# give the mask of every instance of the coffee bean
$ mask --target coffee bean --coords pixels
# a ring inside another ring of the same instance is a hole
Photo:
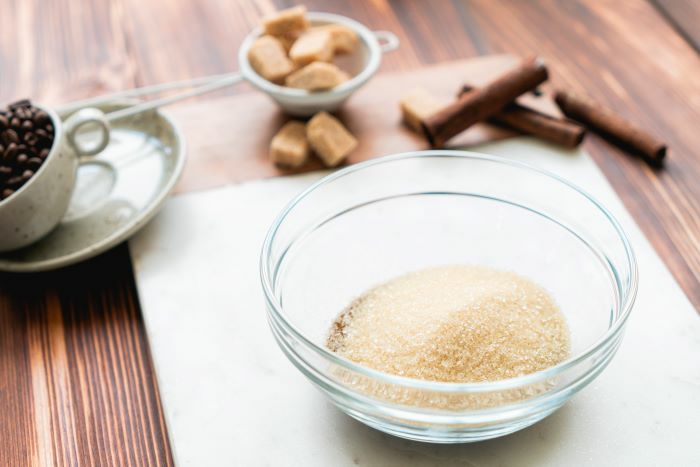
[[[17,151],[17,144],[15,143],[10,143],[7,147],[4,153],[3,158],[4,160],[9,161],[13,160],[15,155]]]
[[[52,138],[39,135],[37,135],[39,139],[38,140],[37,147],[50,149],[51,148],[53,143],[53,139]]]
[[[2,140],[5,144],[14,143],[19,143],[19,138],[17,133],[12,129],[6,129],[2,134],[1,136]]]
[[[5,183],[6,186],[15,188],[21,185],[25,180],[22,176],[15,176],[13,177],[8,179]]]
[[[39,141],[39,139],[37,135],[31,132],[26,132],[28,133],[25,133],[23,138],[26,143],[30,146],[35,146]]]
[[[4,132],[8,135],[8,138],[9,142],[13,142],[17,143],[21,142],[18,134],[15,130],[11,129],[9,129]]]
[[[41,145],[48,147],[50,147],[53,141],[52,137],[46,130],[42,129],[38,129],[34,132],[38,138]]]
[[[34,114],[33,119],[35,123],[39,126],[44,126],[48,124],[50,124],[51,120],[49,114],[42,110],[40,110]]]
[[[31,103],[29,99],[22,99],[8,105],[8,109],[13,110],[24,107],[31,107]]]
[[[51,119],[48,113],[38,108],[32,106],[28,100],[21,100],[12,104],[5,110],[0,110],[0,201],[11,195],[28,181],[41,167],[45,159],[49,156],[54,138],[54,130]]]
[[[39,168],[43,162],[41,158],[36,157],[33,157],[29,158],[26,164],[26,166],[30,168],[35,170]]]

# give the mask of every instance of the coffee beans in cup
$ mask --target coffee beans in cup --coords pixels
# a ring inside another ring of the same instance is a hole
[[[44,111],[32,105],[29,100],[24,99],[8,105],[5,110],[0,110],[0,201],[10,197],[26,183],[38,170],[48,156],[54,141],[54,129],[50,116]]]

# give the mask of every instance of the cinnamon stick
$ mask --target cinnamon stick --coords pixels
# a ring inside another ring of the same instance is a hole
[[[555,95],[555,101],[566,116],[582,123],[617,145],[640,155],[651,164],[661,166],[668,150],[666,144],[644,130],[631,123],[612,111],[590,100],[559,90]]]
[[[577,123],[567,120],[553,117],[518,103],[511,103],[504,110],[488,119],[488,121],[500,126],[505,126],[539,138],[549,142],[570,148],[578,146],[582,141],[585,135],[585,128]],[[464,85],[460,95],[469,92],[473,92],[474,88],[469,85]]]
[[[570,148],[577,147],[582,141],[585,135],[585,128],[573,122],[562,119],[558,119],[516,103],[509,106],[502,112],[491,118],[495,123],[505,125],[528,134],[538,137],[544,140]]]
[[[487,85],[480,88],[471,93],[464,94],[458,100],[421,122],[424,133],[432,147],[441,147],[451,138],[477,122],[482,121],[498,113],[520,95],[535,88],[547,79],[548,73],[543,61],[538,58],[530,58],[523,61],[517,68],[506,73]]]

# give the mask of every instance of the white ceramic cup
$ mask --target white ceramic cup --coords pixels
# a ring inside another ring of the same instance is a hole
[[[37,171],[17,192],[0,202],[0,252],[5,252],[21,248],[37,241],[49,233],[62,219],[67,209],[74,187],[78,167],[84,159],[101,151],[107,146],[109,129],[100,112],[95,109],[84,109],[75,113],[64,124],[53,110],[38,106],[50,116],[54,130],[54,141],[48,156]],[[83,127],[91,125],[96,126],[98,138],[78,139],[77,134]]]

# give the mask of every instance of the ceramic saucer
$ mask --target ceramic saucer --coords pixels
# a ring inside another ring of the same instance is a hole
[[[109,146],[92,160],[79,167],[76,186],[65,217],[55,229],[40,241],[20,250],[0,254],[0,271],[27,272],[50,270],[83,261],[109,249],[127,239],[146,224],[158,211],[175,185],[183,169],[185,158],[185,144],[183,136],[172,120],[161,111],[152,111],[121,121],[115,122],[112,126]],[[134,103],[109,104],[100,107],[105,113]]]

